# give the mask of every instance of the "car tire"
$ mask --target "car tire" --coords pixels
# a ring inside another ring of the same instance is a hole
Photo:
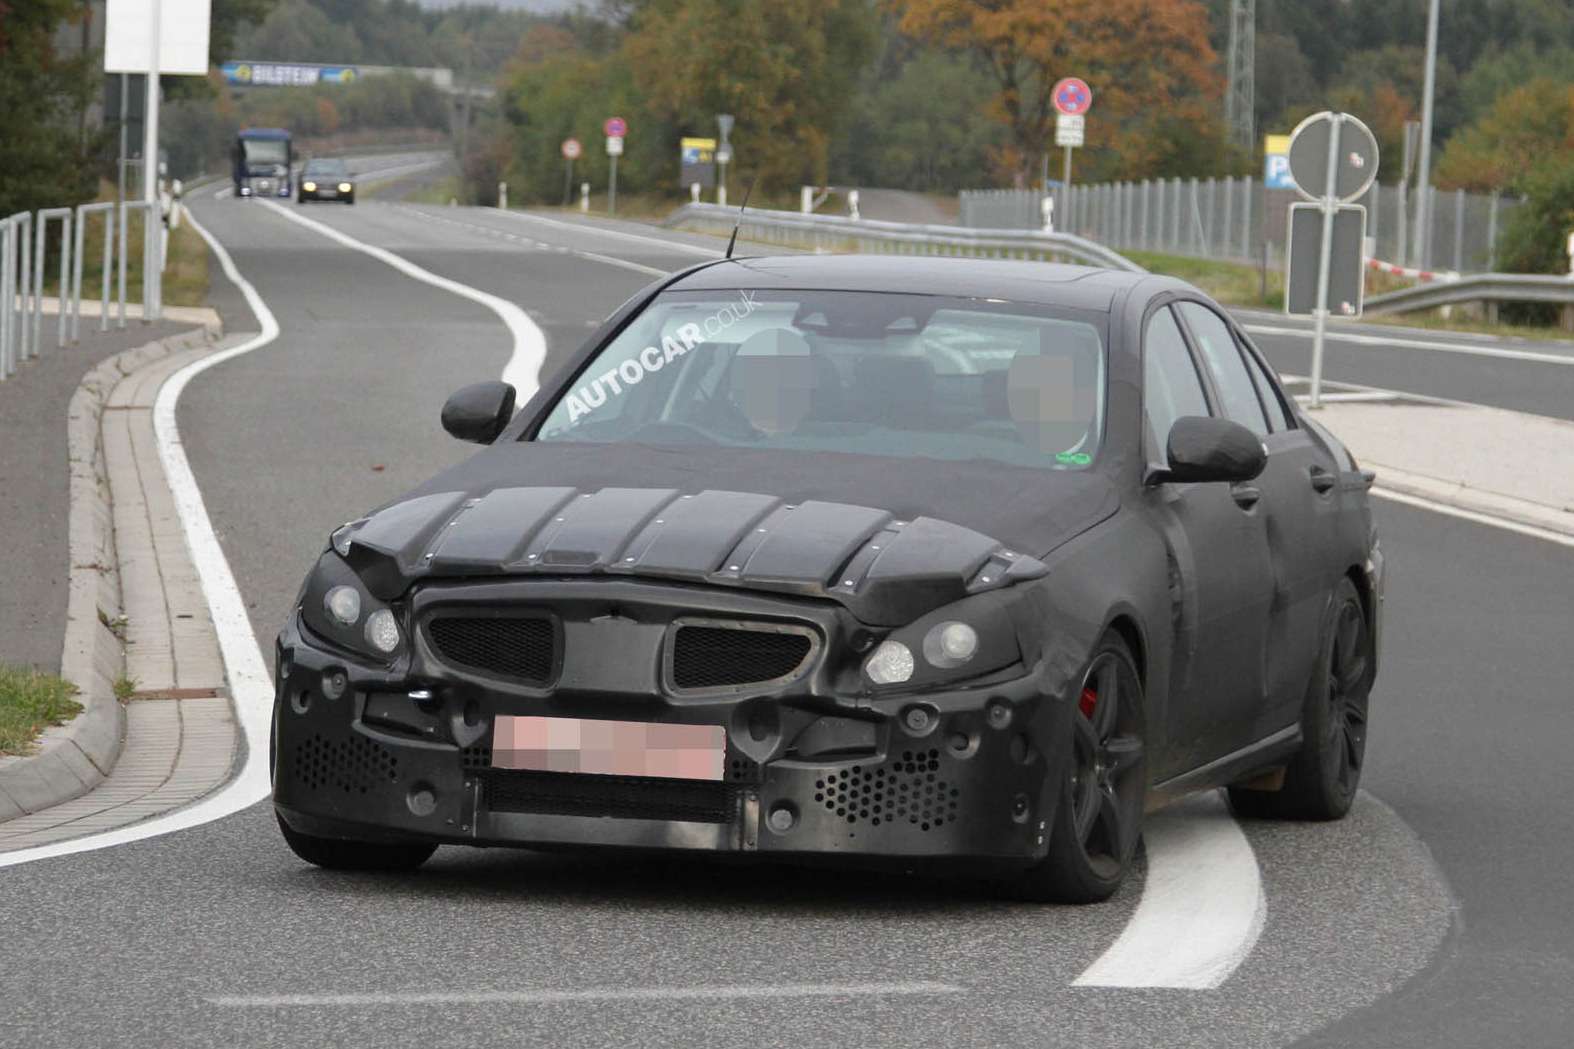
[[[1090,659],[1072,716],[1074,724],[1066,752],[1050,774],[1059,793],[1046,856],[1010,884],[1010,896],[1037,902],[1084,904],[1105,901],[1117,891],[1128,874],[1140,840],[1142,818],[1148,784],[1145,742],[1145,703],[1139,674],[1129,649],[1120,635],[1112,631],[1102,638]]]
[[[1254,818],[1321,821],[1340,819],[1349,811],[1358,788],[1364,760],[1370,692],[1374,667],[1370,649],[1370,635],[1361,599],[1352,582],[1342,578],[1325,619],[1322,646],[1314,680],[1310,682],[1302,717],[1303,745],[1286,767],[1282,788],[1273,792],[1232,785],[1228,792],[1232,809],[1238,815]]]
[[[279,828],[289,847],[300,859],[325,869],[353,871],[408,871],[419,867],[435,852],[437,845],[429,843],[376,843],[316,837],[293,829],[276,813]]]

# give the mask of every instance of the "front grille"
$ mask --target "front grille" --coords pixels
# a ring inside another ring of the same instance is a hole
[[[728,823],[734,817],[736,788],[722,782],[663,779],[659,778],[556,773],[491,769],[480,774],[485,804],[493,812],[544,814],[716,823]]]
[[[530,684],[546,684],[552,677],[555,658],[553,622],[542,617],[444,615],[432,618],[426,625],[427,637],[439,658],[455,666]]]
[[[673,641],[671,674],[674,686],[681,689],[699,689],[762,683],[789,676],[805,662],[811,651],[812,639],[806,632],[717,626],[679,625]]]

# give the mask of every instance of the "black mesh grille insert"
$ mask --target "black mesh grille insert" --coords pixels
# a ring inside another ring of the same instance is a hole
[[[672,683],[678,688],[695,689],[764,682],[788,675],[800,666],[811,650],[811,638],[803,633],[707,626],[681,625],[677,630],[673,645]]]
[[[550,620],[538,617],[530,618],[474,616],[438,616],[426,624],[427,635],[436,653],[446,662],[492,675],[538,684],[548,683],[552,675],[554,660],[554,631]]]
[[[665,779],[659,778],[537,772],[493,769],[480,773],[485,803],[490,811],[718,823],[729,823],[734,816],[736,788],[722,782]]]

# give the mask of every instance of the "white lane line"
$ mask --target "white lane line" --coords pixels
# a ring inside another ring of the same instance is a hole
[[[1443,342],[1330,331],[1327,336],[1330,341],[1387,348],[1412,349],[1570,366],[1574,366],[1574,355]],[[1312,338],[1313,332],[1288,327],[1246,324],[1242,328],[1252,334]]]
[[[1232,818],[1219,791],[1180,802],[1149,817],[1144,826],[1148,866],[1141,901],[1127,926],[1106,952],[1073,981],[1073,986],[1211,989],[1220,986],[1249,954],[1263,930],[1267,904],[1255,855],[1240,826]]]
[[[964,987],[938,982],[916,981],[883,983],[743,985],[518,990],[514,991],[420,991],[379,993],[217,996],[206,999],[210,1004],[231,1007],[314,1007],[330,1006],[371,1007],[447,1004],[544,1004],[584,1002],[820,998],[850,998],[874,996],[955,994],[965,992]]]
[[[175,416],[177,400],[190,379],[216,365],[272,343],[280,331],[276,319],[251,284],[240,275],[226,249],[188,211],[187,218],[219,260],[224,273],[239,288],[258,321],[261,333],[236,346],[211,354],[174,373],[161,388],[155,401],[153,420],[159,454],[218,637],[230,689],[246,750],[239,772],[225,786],[192,805],[150,820],[99,834],[0,855],[0,868],[47,858],[111,847],[186,829],[227,816],[269,796],[270,786],[266,757],[273,696],[272,682],[261,650],[252,631],[245,604],[207,514],[200,492],[185,455]]]
[[[303,216],[272,201],[257,201],[279,215],[338,243],[383,262],[409,277],[486,306],[498,315],[513,336],[512,356],[503,370],[502,380],[515,386],[521,406],[536,390],[539,383],[539,373],[546,356],[546,342],[544,333],[522,308],[507,300],[431,272],[385,249],[363,242],[323,223]]]
[[[664,249],[690,253],[715,258],[725,257],[725,251],[677,241],[670,241],[655,237],[606,228],[587,223],[575,223],[552,219],[532,213],[524,213],[492,207],[487,209],[516,220],[540,223],[582,234],[591,233],[652,245]]]
[[[1530,537],[1574,548],[1574,536],[1463,508],[1386,488],[1381,485],[1381,472],[1378,481],[1371,490],[1372,494],[1385,499]]]
[[[495,239],[505,239],[535,249],[571,254],[594,261],[654,276],[668,276],[672,271],[662,269],[585,250],[552,245],[507,233],[493,228],[465,222],[419,210],[408,205],[396,204],[395,209],[428,221],[442,223],[476,232]]]

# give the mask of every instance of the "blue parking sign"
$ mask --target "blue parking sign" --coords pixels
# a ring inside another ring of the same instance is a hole
[[[1265,137],[1264,186],[1270,189],[1295,189],[1295,182],[1290,172],[1289,161],[1289,135],[1269,135]]]

